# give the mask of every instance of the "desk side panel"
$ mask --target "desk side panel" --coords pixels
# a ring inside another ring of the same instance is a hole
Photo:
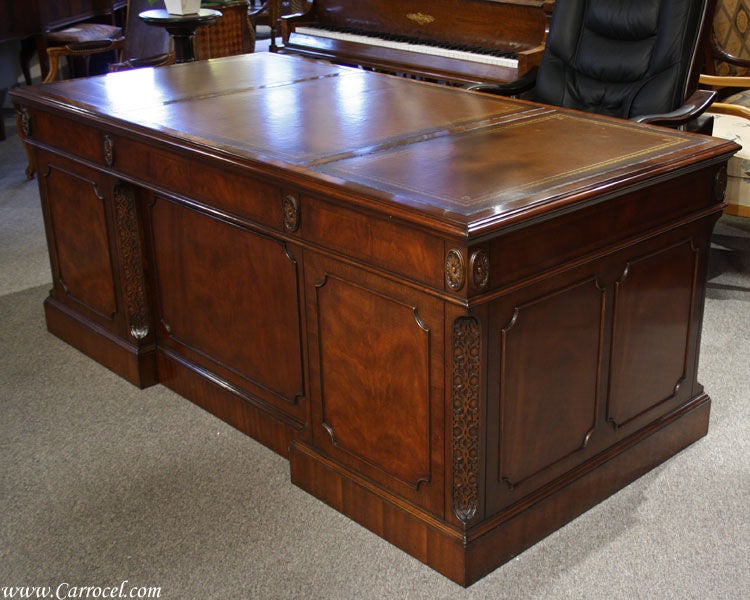
[[[487,505],[489,514],[543,495],[593,467],[594,458],[696,399],[702,392],[696,374],[702,306],[711,230],[719,213],[713,213],[551,276],[535,280],[489,303],[489,353]]]
[[[45,304],[48,327],[52,332],[136,385],[143,387],[156,383],[153,329],[148,305],[143,258],[141,251],[142,225],[136,209],[138,190],[105,173],[76,161],[39,150],[36,154],[39,167],[39,183],[53,279],[53,287]]]
[[[433,296],[354,266],[310,252],[305,252],[306,301],[310,351],[311,401],[310,443],[343,466],[372,480],[382,487],[435,514],[442,514],[444,487],[443,446],[444,312],[443,303]]]

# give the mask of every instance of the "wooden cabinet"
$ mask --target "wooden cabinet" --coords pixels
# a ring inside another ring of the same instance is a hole
[[[694,317],[701,311],[703,299],[698,282],[705,276],[711,218],[621,249],[504,295],[489,304],[487,498],[489,515],[551,485],[558,485],[584,473],[598,456],[687,403],[702,391],[696,380],[696,352],[700,333]]]

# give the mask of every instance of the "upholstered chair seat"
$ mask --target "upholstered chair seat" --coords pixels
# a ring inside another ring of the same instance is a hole
[[[47,35],[47,42],[49,46],[59,46],[66,45],[70,46],[83,45],[89,45],[93,43],[100,42],[106,44],[123,38],[123,31],[121,27],[111,25],[95,23],[80,23],[58,31],[52,32]]]

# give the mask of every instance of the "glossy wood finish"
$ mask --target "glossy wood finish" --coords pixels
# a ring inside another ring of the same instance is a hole
[[[139,386],[163,383],[290,459],[292,481],[462,585],[468,585],[706,433],[710,401],[696,379],[710,234],[722,208],[726,160],[738,148],[732,142],[266,53],[19,89],[12,92],[37,160],[54,283],[46,305],[48,329]]]
[[[313,0],[308,10],[302,14],[282,17],[282,45],[278,51],[350,65],[358,65],[379,71],[462,85],[483,82],[512,81],[539,64],[544,47],[554,0]],[[325,27],[388,38],[397,36],[413,43],[430,41],[428,45],[460,49],[480,48],[486,51],[509,53],[518,61],[517,68],[479,63],[442,56],[430,56],[404,50],[387,48],[307,34],[296,30],[303,27]]]

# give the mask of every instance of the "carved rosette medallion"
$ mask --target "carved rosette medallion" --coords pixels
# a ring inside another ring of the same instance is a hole
[[[480,430],[480,391],[481,345],[479,325],[475,318],[459,318],[454,322],[452,336],[452,435],[453,509],[456,516],[465,525],[477,514],[479,501],[479,486],[480,452],[479,448]]]
[[[282,207],[285,230],[290,233],[294,233],[298,230],[300,223],[300,217],[299,202],[298,197],[288,194],[284,196],[282,203]]]
[[[727,169],[727,165],[723,164],[716,173],[714,183],[714,195],[717,202],[723,202],[724,200],[728,180]]]
[[[107,166],[111,167],[114,165],[115,155],[114,142],[109,134],[105,134],[103,140],[104,161]]]
[[[446,282],[451,290],[458,291],[463,288],[465,278],[464,259],[460,251],[452,248],[448,253],[446,258],[445,267]]]
[[[477,249],[471,255],[469,269],[471,273],[473,288],[482,292],[488,286],[489,280],[489,257],[486,251],[482,249]]]
[[[136,209],[135,194],[133,188],[127,184],[121,183],[115,187],[114,194],[117,234],[123,278],[123,289],[130,335],[136,340],[140,341],[149,334],[150,327],[140,241]]]

